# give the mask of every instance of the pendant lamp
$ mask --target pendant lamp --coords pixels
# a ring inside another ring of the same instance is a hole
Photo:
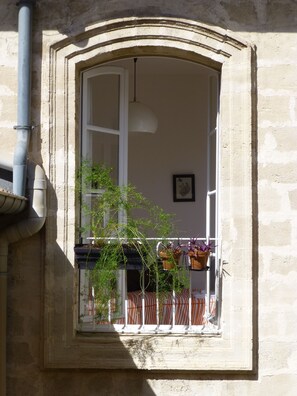
[[[158,121],[156,117],[150,108],[136,100],[136,68],[137,58],[134,58],[134,97],[133,101],[129,103],[129,113],[128,128],[129,132],[150,133],[155,133],[157,129],[158,125]]]

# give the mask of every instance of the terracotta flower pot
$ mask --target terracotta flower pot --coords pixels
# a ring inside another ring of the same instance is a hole
[[[180,256],[181,256],[182,252],[181,250],[178,250],[174,252],[164,251],[160,251],[159,253],[159,257],[161,258],[163,266],[163,269],[168,270],[174,269],[178,264]]]
[[[209,255],[211,253],[208,251],[203,251],[196,249],[194,251],[190,251],[189,250],[188,255],[190,258],[190,263],[191,269],[197,270],[201,270],[206,269]]]

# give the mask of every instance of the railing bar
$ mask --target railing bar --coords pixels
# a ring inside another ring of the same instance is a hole
[[[126,328],[128,321],[128,301],[127,284],[127,270],[125,270],[125,283],[124,281],[125,287],[125,292],[124,309],[124,325]]]
[[[175,290],[173,290],[172,293],[172,325],[174,328],[175,324],[175,322],[176,316],[175,318],[176,312],[176,300],[175,296],[176,298]]]
[[[156,275],[156,318],[157,328],[159,328],[160,324],[160,320],[159,303],[159,287],[158,289],[159,284],[158,273]]]
[[[126,327],[128,323],[128,300],[126,296],[124,303],[124,326]]]
[[[111,323],[111,300],[109,300],[108,303],[108,322]]]
[[[172,291],[172,302],[171,313],[172,317],[171,322],[170,329],[164,329],[161,324],[162,314],[160,311],[160,302],[158,288],[158,282],[156,282],[156,324],[151,323],[154,326],[155,332],[172,332],[172,329],[175,330],[176,326],[178,327],[178,332],[183,331],[176,324],[178,315],[177,306],[178,299],[175,290]],[[196,332],[196,325],[193,326],[193,320],[192,315],[193,305],[195,301],[192,296],[194,284],[192,284],[193,273],[189,271],[190,282],[188,300],[188,323],[185,322],[184,327],[184,331]],[[205,287],[206,291],[205,298],[205,318],[207,322],[211,314],[212,305],[211,288],[211,270],[205,272]],[[89,316],[88,323],[93,325],[94,328],[97,328],[96,309],[96,303],[94,294],[94,288],[92,285],[91,290],[91,302],[88,298],[88,312]],[[209,259],[209,266],[214,265],[213,260],[215,259],[216,264],[214,269],[218,271],[219,254],[218,250],[220,247],[219,239],[214,237],[215,238],[194,238],[197,240],[205,240],[207,244],[210,240],[215,242],[215,247],[214,252],[211,252]],[[124,287],[122,297],[122,310],[124,307],[124,317],[122,323],[123,328],[130,328],[128,312],[129,312],[129,301],[127,289],[128,287]],[[140,333],[144,333],[147,331],[146,320],[146,295],[144,290],[141,297],[142,311],[141,320]],[[108,302],[108,313],[107,321],[108,325],[111,325],[113,321],[113,309],[114,303],[112,298]],[[187,241],[192,238],[183,237],[181,238],[166,238],[166,240]],[[112,241],[117,239],[124,240],[127,238],[108,238]],[[162,238],[146,238],[149,240],[159,240]],[[127,281],[127,273],[125,270],[125,286]],[[92,237],[88,237],[89,240],[95,240],[96,238]],[[215,295],[217,298],[217,287]],[[218,306],[216,311],[219,311]],[[99,239],[106,239],[104,238],[97,238]],[[215,258],[211,260],[212,256]]]
[[[144,238],[147,240],[153,240],[160,241],[164,240],[177,241],[188,241],[194,238],[192,237],[176,237],[156,238],[150,237],[148,238]],[[87,237],[86,239],[93,241],[96,240],[111,240],[109,241],[116,240],[120,240],[125,241],[128,239],[124,237],[111,237],[107,238],[103,237]],[[198,241],[202,240],[206,240],[206,237],[195,237],[195,240],[199,240]],[[139,240],[139,238],[129,238],[129,240]],[[218,238],[216,238],[209,238],[209,240],[214,240]]]
[[[210,270],[208,271],[206,271],[206,294],[205,299],[206,297],[205,313],[207,319],[209,317],[210,309]]]
[[[142,295],[142,327],[146,326],[145,325],[145,294],[143,290]]]
[[[191,271],[189,271],[190,273],[190,277],[189,294],[189,303],[188,301],[189,307],[189,314],[188,312],[189,318],[189,327],[191,327],[192,323],[192,313],[191,315],[192,311],[192,275]]]
[[[157,327],[161,326],[160,325],[160,319],[159,304],[159,298],[157,294],[156,299],[156,317]]]
[[[91,304],[91,312],[93,325],[95,326],[95,295],[94,288],[92,285],[91,290],[91,297],[92,295]]]

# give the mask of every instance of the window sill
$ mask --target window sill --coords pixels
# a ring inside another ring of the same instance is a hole
[[[45,363],[46,368],[111,369],[137,369],[161,371],[166,370],[213,372],[220,371],[252,371],[252,366],[251,354],[241,353],[242,349],[240,344],[234,345],[221,334],[217,335],[213,334],[193,335],[189,334],[180,336],[168,334],[164,335],[126,335],[83,333],[78,332],[69,345],[56,344],[52,351],[52,358]]]

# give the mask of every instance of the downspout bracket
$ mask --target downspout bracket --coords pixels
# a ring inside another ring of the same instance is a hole
[[[13,127],[13,129],[18,130],[34,130],[35,126],[33,125],[27,125],[23,126],[21,125],[17,125]]]

